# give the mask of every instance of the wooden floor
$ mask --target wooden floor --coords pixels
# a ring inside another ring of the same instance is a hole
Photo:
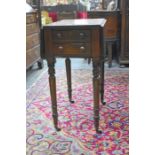
[[[32,69],[28,69],[26,73],[26,89],[28,89],[44,72],[47,72],[47,64],[45,60],[44,61],[44,68],[42,69],[38,69],[37,63],[33,65]],[[92,63],[88,64],[88,60],[82,59],[73,58],[72,57],[71,62],[72,69],[92,69]],[[56,64],[55,68],[58,69],[65,69],[65,59],[61,58],[57,58],[59,59],[56,59]],[[120,68],[118,64],[114,59],[113,61],[112,68]],[[106,62],[105,64],[105,68],[108,68],[108,64]]]

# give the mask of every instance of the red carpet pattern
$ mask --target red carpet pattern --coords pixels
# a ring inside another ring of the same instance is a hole
[[[94,129],[93,110],[92,78],[92,74],[91,70],[72,70],[72,77],[73,99],[75,102],[74,104],[70,104],[68,100],[66,80],[66,74],[64,70],[56,70],[57,82],[57,98],[58,106],[59,122],[60,132],[56,132],[53,126],[53,121],[52,117],[51,104],[48,81],[48,76],[47,71],[27,92],[27,155],[128,155],[129,153],[128,143],[129,143],[129,135],[128,96],[128,69],[111,69],[106,71],[105,76],[105,98],[107,103],[104,107],[101,103],[100,106],[100,129],[102,130],[102,134],[96,134]]]

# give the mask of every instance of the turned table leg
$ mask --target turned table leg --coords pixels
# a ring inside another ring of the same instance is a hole
[[[102,60],[101,63],[101,102],[104,106],[106,103],[104,99],[104,60]]]
[[[110,42],[108,42],[108,62],[110,68],[112,65],[112,43]]]
[[[53,118],[54,124],[56,130],[59,131],[60,131],[60,128],[58,128],[58,117],[57,106],[56,91],[56,85],[55,70],[55,58],[52,58],[48,60],[48,66],[49,70],[48,68],[49,78],[50,93],[51,95],[52,108],[53,116],[52,114]]]
[[[117,57],[117,61],[119,64],[119,57],[118,59],[119,55],[120,47],[120,43],[118,39],[116,42],[116,47]]]
[[[72,99],[72,89],[71,76],[71,62],[69,58],[66,58],[65,62],[66,64],[66,68],[67,78],[68,92],[69,101],[72,103],[74,103],[74,101]]]
[[[97,133],[101,133],[103,132],[99,130],[99,98],[100,94],[99,96],[100,89],[99,88],[101,78],[100,80],[99,70],[99,66],[100,68],[99,63],[100,63],[99,60],[94,60],[93,58],[93,88],[94,104],[94,121],[95,129]]]

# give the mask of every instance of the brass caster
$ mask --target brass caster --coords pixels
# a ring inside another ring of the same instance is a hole
[[[100,102],[104,105],[106,105],[106,102],[103,100]]]
[[[61,131],[61,129],[60,128],[56,128],[56,131]]]
[[[100,130],[96,130],[97,135],[98,134],[102,134],[102,131]]]
[[[70,103],[73,103],[71,104],[76,103],[72,100],[70,100]]]

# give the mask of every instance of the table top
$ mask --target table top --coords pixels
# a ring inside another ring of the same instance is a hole
[[[75,27],[78,26],[99,26],[103,27],[105,25],[106,21],[106,19],[102,18],[97,18],[93,19],[66,19],[55,22],[45,25],[43,26],[46,27],[59,27],[59,26],[61,27],[66,26],[64,27],[68,26],[70,27],[71,26]]]

